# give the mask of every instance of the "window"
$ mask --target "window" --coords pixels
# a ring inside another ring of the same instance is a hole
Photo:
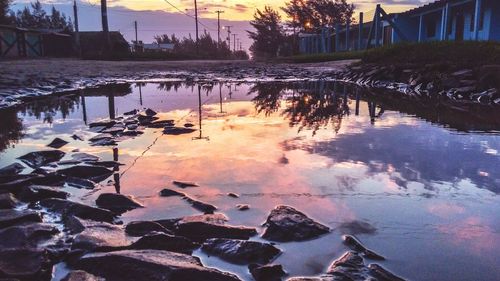
[[[437,25],[436,20],[429,20],[427,24],[427,30],[426,28],[427,37],[430,38],[435,37],[436,35],[436,29]]]

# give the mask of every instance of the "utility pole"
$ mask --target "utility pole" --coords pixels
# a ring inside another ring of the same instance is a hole
[[[109,52],[110,50],[110,46],[111,44],[109,34],[108,18],[107,15],[107,0],[101,0],[101,10],[102,22],[103,36],[104,34],[106,52]]]
[[[138,43],[138,28],[137,21],[134,21],[135,35],[135,41],[137,45]]]
[[[234,39],[233,43],[234,47],[233,45],[233,50],[235,53],[236,49],[236,38],[237,34],[233,34]]]
[[[228,47],[230,50],[231,42],[231,30],[232,26],[225,26],[225,28],[227,28],[228,35],[227,39],[228,43]]]
[[[195,12],[196,31],[196,53],[198,56],[199,52],[199,42],[198,25],[198,15],[197,4],[197,0],[194,0]]]
[[[214,12],[217,13],[218,25],[218,49],[220,49],[220,45],[221,41],[220,36],[220,27],[221,29],[220,22],[220,14],[225,12],[221,10],[218,10]]]
[[[79,29],[78,20],[78,12],[77,7],[76,0],[74,0],[73,10],[74,14],[74,18],[75,36],[75,44],[76,50],[79,56],[81,56],[80,41]]]

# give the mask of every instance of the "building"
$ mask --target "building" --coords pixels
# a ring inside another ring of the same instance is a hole
[[[500,0],[438,0],[430,3],[401,13],[387,14],[379,4],[376,8],[372,18],[360,12],[359,23],[355,25],[337,26],[333,28],[325,28],[319,32],[312,34],[299,34],[299,49],[301,53],[321,53],[358,50],[402,42],[418,42],[451,40],[456,41],[469,40],[500,41]],[[365,23],[363,19],[371,20]]]
[[[87,58],[100,57],[105,53],[107,48],[106,43],[105,34],[101,31],[86,31],[84,32],[79,32],[81,53],[83,57]],[[121,33],[117,31],[110,31],[109,36],[110,52],[116,55],[128,54],[130,51],[130,47],[128,42],[126,41]]]

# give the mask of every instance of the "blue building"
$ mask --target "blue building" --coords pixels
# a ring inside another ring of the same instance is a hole
[[[319,34],[301,34],[299,50],[303,53],[320,53],[358,50],[401,42],[418,42],[452,40],[456,41],[469,40],[500,41],[500,0],[439,0],[401,13],[387,14],[378,4],[371,22],[363,22],[363,13],[360,13],[359,23],[355,25],[337,26],[330,29],[323,29]],[[327,48],[328,44],[333,47]]]

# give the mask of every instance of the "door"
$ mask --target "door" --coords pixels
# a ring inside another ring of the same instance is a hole
[[[464,18],[463,14],[458,14],[456,17],[456,24],[455,28],[456,32],[455,40],[458,41],[463,41],[464,37],[464,27],[465,25]]]

